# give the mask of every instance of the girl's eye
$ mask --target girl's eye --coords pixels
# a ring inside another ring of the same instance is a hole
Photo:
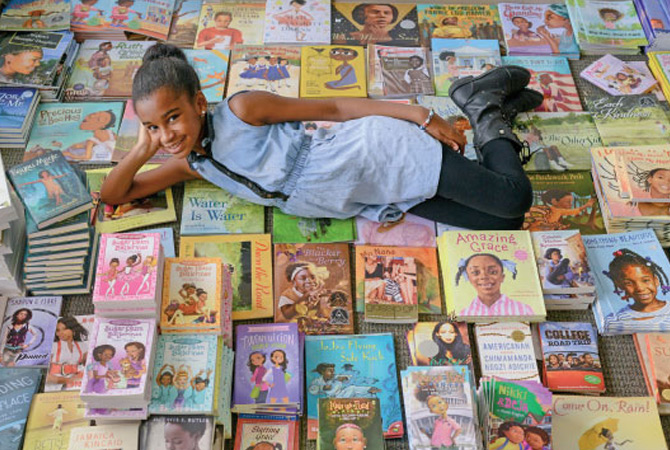
[[[175,121],[176,119],[177,121],[178,115],[174,115],[170,117],[169,117],[168,121],[171,122]]]

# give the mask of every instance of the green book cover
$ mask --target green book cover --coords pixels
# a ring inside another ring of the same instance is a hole
[[[341,219],[319,218],[304,218],[285,214],[276,208],[273,211],[273,219],[272,232],[274,243],[313,243],[346,242],[356,240],[355,223],[354,218],[339,220]]]
[[[317,445],[317,450],[336,450],[342,448],[358,448],[345,445],[346,443],[359,442],[365,443],[362,448],[381,449],[385,447],[379,400],[375,398],[320,398],[318,402],[319,434]]]

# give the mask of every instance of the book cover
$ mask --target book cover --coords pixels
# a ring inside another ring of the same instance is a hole
[[[175,251],[174,236],[174,232],[172,228],[169,228],[159,228],[142,230],[143,233],[158,233],[160,236],[160,240],[163,252],[164,258],[173,258],[176,256]]]
[[[0,385],[2,392],[0,399],[2,406],[0,410],[0,422],[4,425],[0,432],[0,438],[3,444],[3,450],[20,450],[24,429],[34,395],[40,387],[41,375],[41,370],[37,369],[13,368],[3,368],[0,372]]]
[[[116,138],[123,110],[123,102],[107,102],[105,103],[84,103],[74,104],[52,103],[41,104],[36,113],[36,119],[29,138],[23,160],[27,161],[52,151],[62,153],[68,161],[82,163],[106,163],[110,161],[116,142]]]
[[[373,398],[320,398],[318,402],[318,409],[319,427],[317,449],[322,450],[336,450],[349,443],[363,442],[364,446],[381,449],[385,448],[379,399]]]
[[[151,382],[151,402],[149,406],[149,414],[168,414],[172,415],[197,414],[210,414],[215,410],[214,397],[215,382],[217,374],[217,350],[218,340],[217,336],[179,335],[169,335],[163,334],[157,338],[157,345]]]
[[[272,261],[272,251],[271,238],[269,234],[258,234],[254,235],[188,236],[182,237],[180,241],[180,257],[217,257],[223,260],[224,273],[227,268],[230,275],[230,286],[226,288],[232,290],[233,320],[242,320],[269,317],[273,317]]]
[[[68,101],[85,101],[98,100],[104,98],[130,98],[132,94],[132,82],[135,74],[141,65],[143,56],[147,49],[154,45],[154,41],[120,41],[86,40],[81,45],[72,68],[72,73],[66,84],[65,97]]]
[[[69,20],[70,6],[69,1],[65,0],[10,0],[2,9],[2,15],[0,18],[0,30],[5,31],[31,31],[38,29],[45,31],[68,30],[70,26]]]
[[[615,96],[637,94],[642,94],[651,90],[657,83],[653,76],[649,76],[623,61],[613,56],[608,54],[599,59],[588,66],[580,72],[580,76],[605,91],[609,94]]]
[[[578,230],[558,230],[542,232],[532,232],[531,236],[536,260],[544,294],[573,294],[592,293],[595,289],[595,281],[589,265],[581,236]]]
[[[230,280],[223,280],[222,263],[221,258],[165,258],[160,323],[162,333],[188,330],[192,332],[221,334],[221,307],[223,301],[230,302]]]
[[[370,245],[389,246],[412,247],[436,247],[436,235],[435,222],[412,214],[404,214],[399,220],[392,222],[386,222],[382,223],[372,221],[361,216],[355,218],[356,223],[357,239],[355,244],[360,245],[365,244]]]
[[[240,44],[251,45],[262,45],[264,41],[265,3],[222,3],[218,4],[203,2],[199,19],[195,48],[216,49],[230,49]]]
[[[138,449],[139,427],[139,421],[128,423],[121,423],[99,424],[94,427],[78,427],[71,430],[69,445],[68,450],[77,450],[81,449],[94,450],[107,450],[114,449],[133,450]]]
[[[93,292],[93,303],[100,303],[102,307],[107,302],[129,302],[150,300],[160,298],[161,289],[157,265],[160,259],[160,236],[156,233],[125,233],[123,234],[102,234],[100,240],[96,274]]]
[[[419,45],[419,23],[416,6],[409,4],[374,4],[342,2],[333,2],[331,11],[332,25],[331,40],[333,44],[358,45],[364,46],[377,43],[386,45],[411,47]]]
[[[4,132],[21,134],[29,125],[27,121],[37,94],[37,89],[33,88],[5,87],[0,87],[0,130]]]
[[[487,317],[511,317],[533,319],[543,318],[546,314],[530,236],[527,231],[450,231],[442,234],[438,239],[438,247],[442,264],[443,286],[448,287],[445,295],[448,312],[455,312],[457,318],[466,317],[471,320],[481,320]]]
[[[0,367],[47,367],[49,363],[51,348],[62,303],[62,297],[24,297],[10,299],[7,304],[2,324],[0,347],[2,352],[2,361],[0,361]]]
[[[567,58],[556,56],[507,56],[502,58],[504,65],[514,65],[524,67],[532,74],[528,87],[543,94],[544,100],[541,105],[533,111],[538,112],[559,112],[582,111],[582,107],[577,89],[570,68]]]
[[[291,44],[295,43],[318,44],[329,44],[331,39],[331,2],[327,0],[313,0],[303,3],[286,0],[278,0],[266,3],[264,34],[264,43],[269,44]]]
[[[355,46],[304,46],[301,50],[300,96],[305,98],[332,97],[366,97],[366,68],[364,48]]]
[[[539,323],[539,334],[542,345],[543,361],[543,377],[546,385],[550,390],[563,391],[592,392],[604,392],[605,388],[601,362],[598,351],[596,328],[589,323],[557,322]]]
[[[500,23],[497,4],[475,4],[477,5],[463,4],[450,5],[446,4],[419,4],[417,7],[420,26],[422,45],[429,46],[431,38],[462,39],[487,39],[498,40],[503,46],[504,36]]]
[[[554,112],[552,113],[526,113],[518,115],[513,128],[521,141],[527,141],[533,154],[530,161],[525,167],[525,171],[550,171],[563,172],[567,170],[591,170],[590,148],[601,146],[602,142],[595,124],[589,112]]]
[[[620,446],[622,442],[626,442],[630,448],[654,448],[663,449],[667,447],[654,398],[648,397],[597,397],[554,395],[553,402],[552,428],[558,432],[553,433],[553,448],[559,449],[570,448],[602,448]],[[563,433],[562,430],[571,430]]]
[[[194,48],[198,25],[198,20],[201,12],[202,0],[175,0],[172,15],[167,42],[176,46],[183,48]]]
[[[502,65],[500,54],[499,44],[498,40],[450,39],[432,38],[431,43],[436,96],[448,96],[449,89],[452,83],[457,79],[469,76],[477,76],[495,67]]]
[[[318,398],[375,398],[379,399],[382,416],[382,428],[386,438],[403,437],[404,431],[398,385],[393,338],[392,334],[369,334],[365,335],[319,336],[306,336],[305,343],[308,435],[308,439],[316,439],[318,428]]]
[[[199,50],[187,49],[185,52],[188,62],[195,70],[199,78],[201,90],[209,103],[217,103],[223,100],[229,63],[230,52],[224,49],[210,50]]]
[[[155,345],[156,332],[155,321],[151,319],[114,319],[96,318],[93,328],[86,363],[86,369],[82,383],[82,399],[88,403],[92,399],[99,401],[119,396],[144,398],[148,379],[147,368],[153,345]]]
[[[605,231],[602,215],[596,199],[594,187],[590,171],[572,171],[565,173],[528,173],[533,189],[533,204],[526,214],[523,228],[532,231],[540,231],[574,229],[579,230],[582,235],[604,233]]]
[[[263,233],[265,228],[264,207],[246,201],[204,180],[192,180],[185,183],[180,235],[200,235],[238,233],[250,234]]]
[[[438,115],[445,120],[459,133],[466,143],[464,150],[464,155],[469,159],[473,160],[477,159],[477,154],[475,150],[473,142],[474,138],[474,133],[468,118],[456,104],[448,97],[443,97],[423,95],[419,95],[416,99],[417,103],[427,108],[433,108]]]
[[[85,363],[88,350],[88,341],[94,319],[94,315],[80,315],[78,316],[64,316],[59,318],[56,325],[55,340],[52,345],[51,358],[44,388],[44,392],[61,391],[79,391],[81,387],[81,382],[85,368]]]
[[[587,41],[592,44],[609,46],[632,47],[646,46],[648,42],[640,23],[634,3],[630,0],[626,0],[615,2],[600,0],[592,0],[579,6],[579,16],[585,27]]]
[[[523,322],[496,322],[496,323],[475,324],[475,334],[479,356],[481,373],[483,377],[496,377],[511,380],[530,380],[540,382],[539,377],[530,326]]]
[[[285,420],[276,420],[260,418],[248,418],[240,417],[237,421],[237,427],[234,436],[234,450],[247,450],[256,447],[262,448],[264,445],[270,449],[297,450],[295,443],[299,436],[299,431],[298,422]]]
[[[348,244],[275,244],[274,249],[275,323],[297,322],[299,330],[308,334],[341,334],[354,332],[354,322],[351,286],[350,256]]]
[[[272,224],[273,228],[272,232],[274,243],[316,243],[345,242],[355,240],[355,224],[353,218],[345,219],[317,218],[303,218],[286,214],[277,208],[273,208],[272,213],[273,219]]]
[[[668,171],[670,167],[670,146],[665,145],[657,146],[638,146],[631,148],[617,148],[618,160],[623,167],[622,176],[620,183],[621,188],[628,191],[625,196],[629,201],[636,202],[670,203],[670,191],[666,191],[668,184],[666,180],[670,175]]]
[[[269,92],[288,97],[298,98],[300,85],[300,47],[295,46],[245,45],[235,46],[232,52],[227,94],[228,98],[235,93],[251,89]]]
[[[409,320],[416,321],[417,313],[441,314],[442,306],[437,257],[435,249],[423,247],[384,247],[364,245],[357,245],[356,250],[356,283],[357,311],[366,313],[366,321],[369,317]]]
[[[652,391],[661,407],[666,407],[670,401],[670,352],[668,351],[669,335],[661,333],[649,333],[644,335],[645,348],[641,350],[647,355],[649,368],[652,372],[646,376],[651,379],[653,385]]]
[[[383,89],[384,95],[388,97],[400,97],[421,94],[433,94],[434,90],[432,73],[430,66],[429,52],[427,48],[416,48],[394,47],[375,45],[376,54],[380,61]]]
[[[408,331],[406,336],[410,353],[412,366],[443,366],[466,365],[472,368],[472,358],[470,342],[466,323],[458,322],[442,321],[444,322],[418,322],[412,329]]]
[[[132,150],[133,146],[137,143],[140,124],[139,118],[135,112],[133,105],[133,101],[130,99],[126,101],[125,107],[118,131],[114,148],[110,162],[119,162]],[[162,149],[158,149],[156,153],[146,162],[149,164],[161,164],[169,159],[172,155]]]
[[[55,392],[38,394],[34,396],[26,426],[23,450],[68,449],[71,429],[78,427],[85,427],[89,425],[89,421],[84,417],[85,411],[85,403],[79,398],[79,392]]]
[[[647,61],[627,61],[626,63],[641,73],[645,76],[654,79],[655,77],[647,64]],[[660,81],[650,89],[648,93],[655,95],[659,102],[667,101],[663,93]],[[651,59],[649,59],[651,65],[652,64]],[[651,58],[651,55],[648,57]]]

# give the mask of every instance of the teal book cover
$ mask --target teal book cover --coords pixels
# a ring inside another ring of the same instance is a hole
[[[0,371],[0,414],[0,439],[2,450],[20,450],[24,431],[32,399],[40,386],[41,376],[41,369],[19,369],[7,368]]]
[[[226,49],[212,50],[199,50],[187,49],[185,53],[188,61],[195,70],[198,75],[202,91],[209,103],[216,103],[223,100],[229,63],[230,51]]]
[[[317,218],[304,218],[285,214],[275,207],[273,210],[272,232],[274,243],[316,243],[343,242],[354,241],[356,238],[356,226],[353,218],[345,219]]]

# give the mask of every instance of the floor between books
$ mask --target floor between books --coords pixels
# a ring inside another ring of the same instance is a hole
[[[637,359],[634,342],[631,336],[618,336],[614,337],[599,337],[599,350],[603,364],[603,370],[607,392],[605,396],[647,396],[643,375]],[[374,324],[365,323],[363,314],[357,314],[355,326],[356,334],[363,334],[387,332],[393,333],[398,371],[403,370],[410,364],[410,355],[406,344],[405,333],[412,326],[404,325]],[[90,294],[64,297],[62,313],[69,315],[94,313]],[[587,57],[577,61],[571,61],[572,72],[582,100],[587,93],[598,89],[579,77],[579,72],[597,58]],[[589,311],[553,311],[548,313],[548,320],[574,322],[585,321],[593,323],[593,314]],[[22,161],[24,151],[3,149],[1,153],[6,170]],[[315,441],[306,441],[306,421],[301,422],[301,449],[313,450],[317,447]],[[407,437],[403,439],[386,440],[387,450],[408,449]],[[176,211],[181,212],[183,195],[183,186],[179,185],[174,190]],[[666,440],[670,442],[670,416],[660,416]],[[173,227],[175,236],[175,248],[179,249],[179,222],[163,225]],[[480,378],[478,355],[474,344],[472,348],[476,378]],[[445,315],[421,315],[421,321],[437,321],[446,319]],[[628,57],[617,55],[621,60],[647,60],[642,56]],[[225,450],[233,450],[233,440],[227,440]],[[475,343],[472,327],[469,327],[470,342]],[[104,166],[84,166],[84,170]],[[248,321],[240,321],[233,324],[253,323]],[[270,223],[266,223],[266,230],[271,230]]]

